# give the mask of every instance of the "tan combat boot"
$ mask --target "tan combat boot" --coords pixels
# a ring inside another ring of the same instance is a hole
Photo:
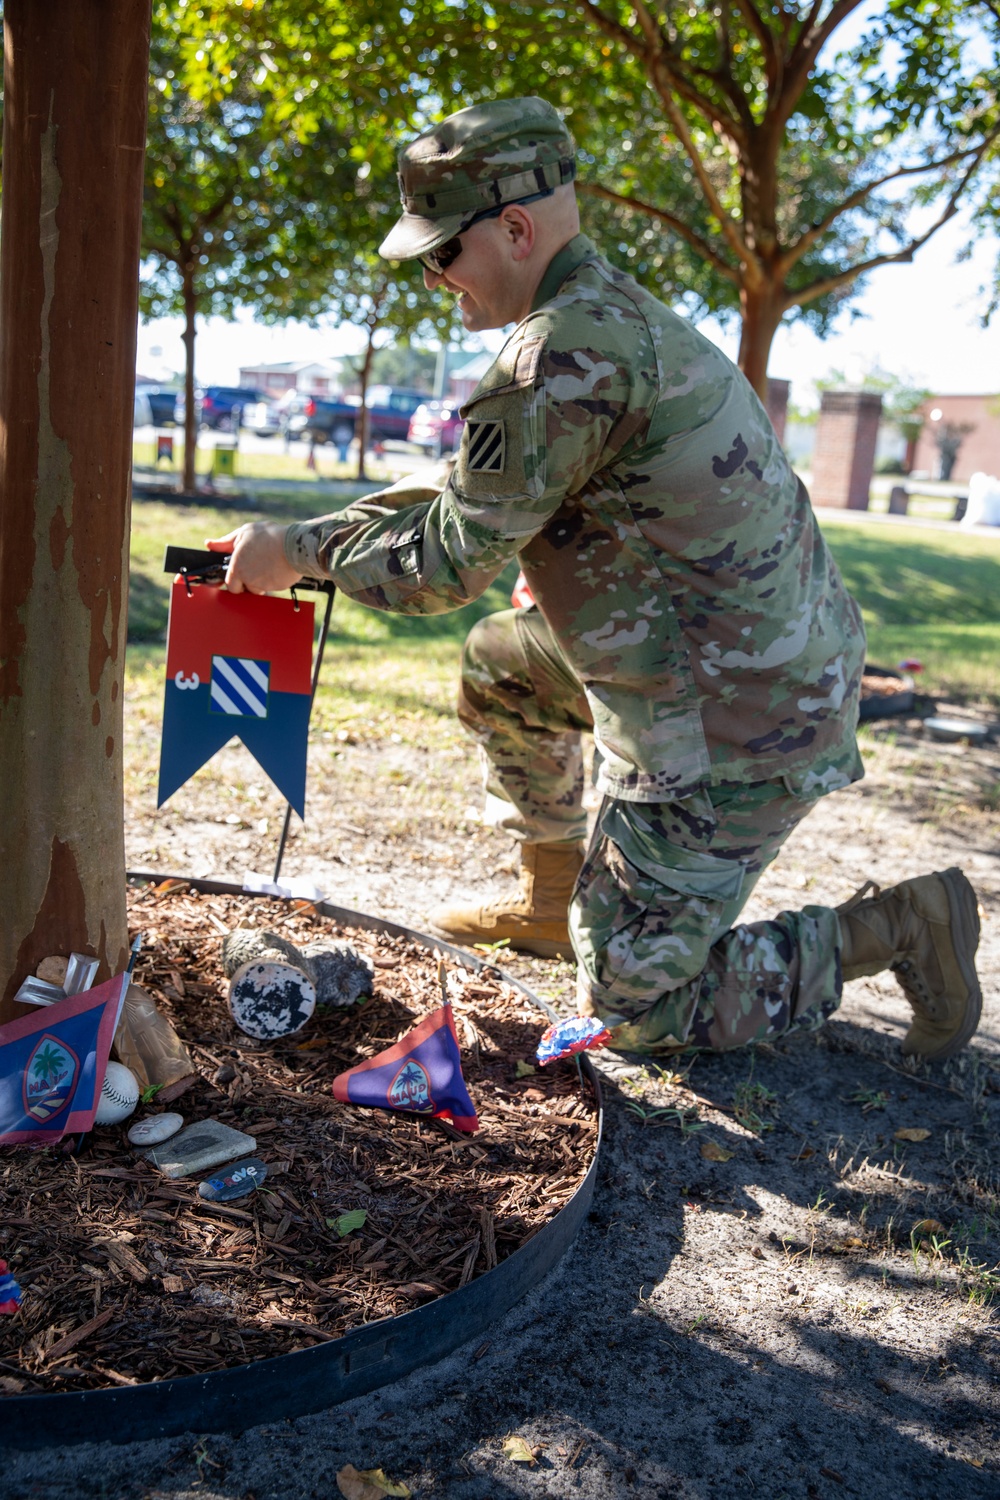
[[[838,910],[843,974],[845,981],[891,968],[914,1010],[914,1020],[901,1046],[904,1053],[944,1059],[959,1051],[974,1034],[980,1018],[982,999],[974,961],[980,930],[977,897],[963,873],[955,868],[900,883],[883,892],[871,881]]]
[[[577,841],[554,843],[530,843],[521,845],[520,891],[517,895],[482,905],[455,905],[441,908],[432,917],[431,930],[451,942],[467,945],[508,941],[511,948],[544,957],[572,958],[567,919],[572,892],[583,861],[583,848]]]

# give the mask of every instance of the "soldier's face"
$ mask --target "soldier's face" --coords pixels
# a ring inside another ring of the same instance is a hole
[[[503,219],[490,219],[474,224],[461,235],[462,253],[444,272],[437,274],[424,267],[424,283],[429,291],[443,286],[457,296],[463,326],[471,332],[499,328],[522,317],[527,309],[522,309],[523,293],[519,272],[520,262],[510,255],[510,235],[505,233]]]

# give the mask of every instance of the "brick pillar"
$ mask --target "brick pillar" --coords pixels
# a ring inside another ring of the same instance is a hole
[[[784,442],[784,436],[790,387],[790,380],[768,377],[766,409],[780,444]]]
[[[825,391],[822,396],[813,463],[811,495],[815,505],[843,508],[868,509],[882,399],[879,393],[859,391]]]

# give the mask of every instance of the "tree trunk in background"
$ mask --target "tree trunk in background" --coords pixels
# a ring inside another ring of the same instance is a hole
[[[138,272],[151,0],[6,0],[2,242],[0,254],[0,862],[3,872],[3,912],[0,924],[0,1021],[14,1015],[13,992],[44,956],[78,951],[100,957],[100,978],[124,967],[127,955],[122,769],[122,718]]]
[[[755,291],[744,286],[740,296],[742,321],[738,365],[766,407],[767,401],[767,371],[772,344],[785,308],[784,294],[766,286]]]
[[[370,423],[370,419],[367,401],[367,394],[374,352],[374,339],[377,329],[377,323],[369,324],[368,339],[359,377],[361,402],[357,427],[359,450],[357,477],[360,480],[367,480],[365,461]]]
[[[185,267],[182,272],[185,325],[182,337],[185,348],[185,370],[184,383],[185,397],[184,452],[181,486],[182,492],[193,493],[196,487],[196,457],[198,426],[198,415],[195,408],[195,348],[197,303],[192,268]]]

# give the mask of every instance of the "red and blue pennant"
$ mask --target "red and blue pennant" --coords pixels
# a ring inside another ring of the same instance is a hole
[[[457,1129],[471,1133],[478,1129],[478,1117],[462,1074],[460,1053],[451,1005],[445,1004],[438,1008],[390,1048],[339,1075],[333,1082],[333,1095],[341,1102],[450,1120]]]
[[[21,1303],[23,1294],[20,1286],[16,1279],[11,1275],[6,1261],[0,1259],[0,1315],[12,1315],[16,1313]]]
[[[29,1141],[54,1141],[64,1136],[91,1130],[129,977],[124,975],[0,1027],[0,1143],[13,1144]]]
[[[205,584],[189,587],[180,576],[174,581],[170,609],[158,801],[159,807],[234,736],[241,740],[299,815],[304,817],[314,613],[313,604],[246,593],[232,594],[220,586]]]

